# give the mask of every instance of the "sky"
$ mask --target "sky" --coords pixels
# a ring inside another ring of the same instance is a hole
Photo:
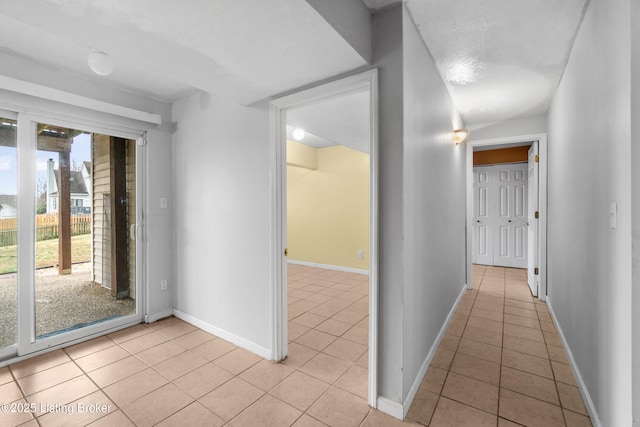
[[[0,146],[0,194],[8,194],[13,195],[17,194],[17,178],[16,149],[7,147]],[[72,146],[71,158],[72,166],[74,163],[81,165],[83,161],[91,161],[91,138],[90,134],[81,134],[74,138]],[[51,157],[55,162],[55,168],[58,168],[58,153],[43,151],[38,151],[36,156],[37,182],[41,178],[46,181],[47,173],[47,162]]]

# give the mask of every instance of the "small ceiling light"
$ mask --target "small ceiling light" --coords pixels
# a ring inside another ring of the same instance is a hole
[[[95,73],[102,76],[108,76],[113,72],[114,68],[114,64],[109,55],[101,51],[93,50],[89,55],[88,60],[88,64],[91,70]]]
[[[293,130],[292,134],[293,138],[297,141],[301,141],[304,139],[305,135],[305,131],[299,128],[297,128]]]
[[[465,129],[458,129],[453,131],[453,138],[456,145],[461,143],[465,141],[468,135],[468,131]]]

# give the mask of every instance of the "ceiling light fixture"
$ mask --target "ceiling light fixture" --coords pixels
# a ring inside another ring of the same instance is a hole
[[[304,139],[305,135],[305,131],[299,128],[297,128],[293,130],[292,134],[293,138],[297,141],[301,141]]]
[[[101,51],[93,50],[88,57],[88,64],[91,70],[95,73],[102,76],[108,76],[113,72],[114,68],[114,64],[109,55]]]
[[[453,133],[453,137],[454,141],[457,145],[465,141],[468,135],[468,131],[465,129],[455,129]]]

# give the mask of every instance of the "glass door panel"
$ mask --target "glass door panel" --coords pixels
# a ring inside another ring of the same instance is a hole
[[[40,340],[91,325],[135,313],[135,233],[128,233],[136,218],[135,205],[136,182],[135,141],[40,123],[37,127],[35,253],[35,338]]]
[[[18,214],[17,193],[17,121],[0,117],[0,351],[17,343],[17,258],[18,242],[17,219]]]

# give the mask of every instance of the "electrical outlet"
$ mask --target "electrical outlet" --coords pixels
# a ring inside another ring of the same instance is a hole
[[[363,259],[364,255],[363,254],[363,250],[359,250],[358,249],[357,254],[358,259]]]
[[[161,279],[160,284],[160,290],[162,291],[166,291],[168,288],[168,283],[167,279]]]

